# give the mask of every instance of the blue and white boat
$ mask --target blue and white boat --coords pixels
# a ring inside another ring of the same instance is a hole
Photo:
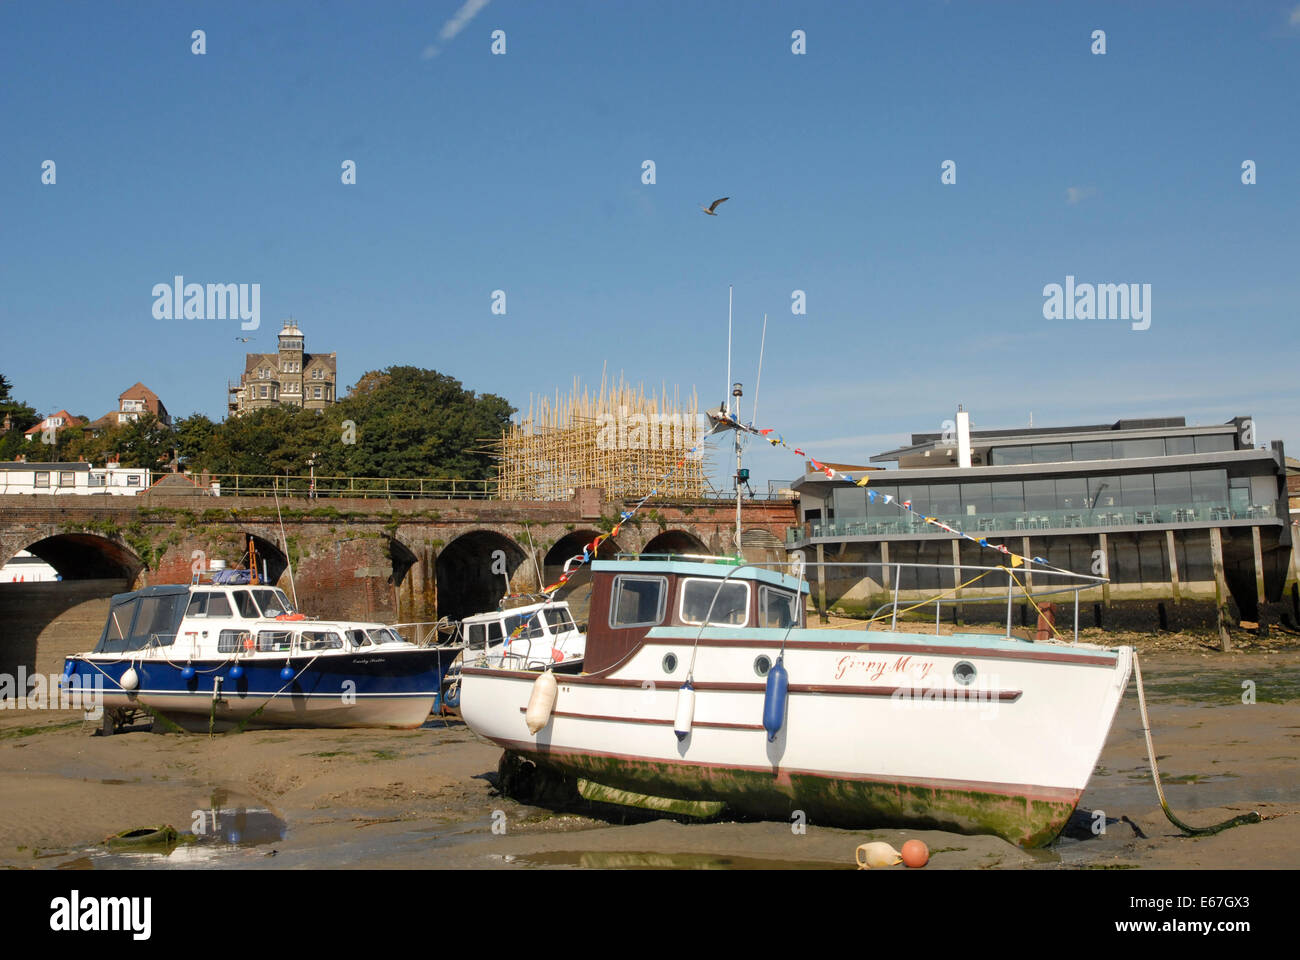
[[[224,728],[234,725],[417,728],[429,717],[438,696],[445,670],[461,651],[458,646],[420,646],[403,639],[394,629],[379,623],[313,619],[297,612],[281,589],[254,583],[231,583],[229,574],[210,584],[152,586],[115,596],[95,650],[67,657],[64,669],[65,684],[102,698],[105,732],[110,732],[139,711],[159,714],[181,725]]]

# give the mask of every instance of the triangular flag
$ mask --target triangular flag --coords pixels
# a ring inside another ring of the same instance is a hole
[[[1019,555],[1012,554],[1012,567],[1018,567],[1022,566],[1024,561]]]
[[[867,486],[869,481],[869,474],[860,480],[855,484],[858,486]]]

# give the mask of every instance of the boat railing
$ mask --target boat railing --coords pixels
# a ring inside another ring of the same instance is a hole
[[[387,625],[394,631],[417,646],[453,646],[460,642],[460,623],[445,617],[437,621],[407,622]]]
[[[881,568],[883,585],[888,589],[892,583],[893,599],[879,607],[866,624],[867,631],[889,609],[891,630],[897,630],[898,615],[935,603],[936,607],[936,635],[943,603],[948,600],[950,604],[988,602],[988,598],[961,597],[961,591],[986,577],[1005,573],[1007,587],[1006,602],[1006,635],[1011,637],[1013,602],[1016,589],[1043,615],[1036,598],[1067,593],[1073,593],[1073,640],[1078,643],[1080,592],[1109,583],[1109,578],[1042,566],[1028,566],[922,563],[875,561],[848,562],[812,561],[800,557],[789,561],[748,561],[738,564],[721,578],[701,627],[712,625],[711,618],[717,599],[726,583],[743,569],[788,569],[791,575],[803,581],[807,568]],[[954,586],[933,596],[914,603],[910,598],[900,598],[902,572],[909,569],[953,571]],[[1031,578],[1056,577],[1067,581],[1062,587],[1035,588]],[[959,578],[970,571],[983,571],[963,584]],[[900,603],[910,604],[900,610]]]

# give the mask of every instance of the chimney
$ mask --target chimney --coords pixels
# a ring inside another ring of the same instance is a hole
[[[970,430],[969,414],[960,403],[956,415],[956,427],[958,446],[958,468],[971,468],[971,457]]]

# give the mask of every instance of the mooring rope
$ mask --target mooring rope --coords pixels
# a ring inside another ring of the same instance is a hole
[[[1263,817],[1257,812],[1253,811],[1247,814],[1240,815],[1211,826],[1200,828],[1189,826],[1177,818],[1170,808],[1164,793],[1158,769],[1148,716],[1139,659],[1134,647],[1133,662],[1143,726],[1153,778],[1162,809],[1171,823],[1188,835],[1212,835],[1237,825],[1262,822]]]

